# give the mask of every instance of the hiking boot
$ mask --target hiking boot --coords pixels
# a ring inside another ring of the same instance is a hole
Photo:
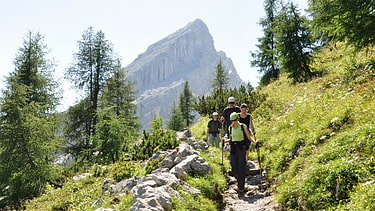
[[[239,189],[241,190],[238,190],[238,195],[239,197],[244,196],[245,193],[243,189]]]

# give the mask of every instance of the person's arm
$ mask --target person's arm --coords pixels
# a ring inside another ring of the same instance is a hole
[[[253,134],[255,135],[256,133],[255,128],[253,122],[252,116],[250,114],[250,127],[249,127]]]
[[[250,134],[249,130],[245,127],[243,127],[247,129],[244,130],[246,135],[248,139],[249,140],[256,144],[259,142],[257,141],[255,141],[250,135]]]

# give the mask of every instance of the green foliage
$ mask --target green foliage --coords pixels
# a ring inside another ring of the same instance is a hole
[[[76,139],[69,142],[73,145],[69,149],[77,156],[83,159],[90,159],[90,153],[94,147],[90,142],[92,137],[96,134],[96,125],[98,121],[99,96],[102,93],[107,82],[112,76],[114,71],[121,69],[121,65],[113,52],[112,45],[108,40],[106,40],[103,32],[99,31],[95,33],[92,27],[89,27],[83,34],[81,39],[78,43],[78,52],[74,53],[74,63],[69,67],[66,75],[66,79],[71,80],[79,90],[83,90],[84,99],[81,105],[75,108],[77,112],[71,112],[69,117],[71,117],[70,122],[74,122],[74,128],[79,131],[74,133]],[[114,92],[118,94],[118,89]],[[69,129],[69,131],[73,131],[75,129]]]
[[[173,104],[172,108],[172,112],[170,116],[168,121],[167,126],[168,129],[177,131],[184,128],[186,126],[181,112],[180,108]]]
[[[110,176],[117,182],[119,182],[122,180],[130,178],[137,175],[140,175],[141,170],[139,165],[135,162],[127,161],[123,162],[118,162],[114,164],[111,168]]]
[[[196,111],[202,116],[210,116],[213,112],[217,112],[220,114],[224,109],[227,105],[227,99],[231,96],[235,97],[237,103],[248,103],[248,108],[250,113],[256,109],[265,99],[267,96],[257,91],[248,83],[246,87],[241,85],[239,88],[228,89],[224,89],[221,93],[215,91],[212,95],[206,96],[202,96],[199,100],[194,106]]]
[[[275,26],[277,45],[277,51],[279,56],[278,60],[279,60],[282,71],[289,73],[289,77],[293,79],[293,82],[303,82],[307,80],[313,76],[309,66],[312,43],[308,30],[307,25],[307,19],[301,16],[297,8],[291,3],[286,6],[283,6],[276,18],[276,28]]]
[[[180,144],[180,141],[178,141],[176,136],[176,132],[172,130],[158,130],[158,131],[151,133],[145,133],[145,136],[141,142],[134,145],[133,154],[132,160],[143,160],[147,159],[152,156],[155,152],[170,149],[172,149],[176,147]]]
[[[183,119],[186,126],[189,126],[193,123],[194,119],[194,115],[191,113],[194,111],[194,107],[193,105],[195,102],[195,100],[191,90],[190,89],[188,82],[186,80],[183,91],[180,95],[179,103],[178,107],[181,113]]]
[[[47,53],[46,47],[43,43],[43,37],[38,33],[34,33],[30,32],[25,40],[23,45],[15,59],[15,71],[11,73],[9,78],[7,78],[7,87],[3,94],[1,101],[0,124],[0,190],[7,190],[2,192],[0,197],[4,197],[0,204],[0,209],[7,205],[11,208],[19,208],[25,199],[29,199],[42,193],[45,188],[46,182],[53,179],[55,169],[52,164],[54,158],[54,154],[61,143],[60,138],[56,136],[58,125],[58,120],[54,111],[58,102],[56,84],[52,79],[52,63],[46,59]]]
[[[212,87],[221,94],[222,90],[226,89],[227,86],[228,88],[229,82],[229,78],[227,74],[226,76],[226,72],[222,64],[222,62],[221,58],[216,66],[216,70],[214,78],[212,81]]]
[[[312,24],[316,35],[324,42],[334,39],[337,41],[347,41],[351,44],[354,45],[357,50],[367,47],[371,47],[375,42],[374,34],[375,22],[374,4],[372,0],[338,0],[334,1],[316,0],[309,0],[309,11],[312,17]]]
[[[173,210],[186,211],[194,210],[207,211],[215,211],[217,210],[217,206],[210,200],[201,195],[194,195],[185,191],[179,190],[181,191],[178,191],[182,198],[178,198],[174,196],[172,196],[172,201],[175,203],[172,203],[172,208]]]
[[[157,116],[152,120],[151,125],[151,132],[157,132],[155,131],[159,130],[163,128],[163,118],[161,116]]]
[[[160,167],[159,166],[158,164],[165,158],[162,156],[160,156],[156,159],[154,159],[147,162],[145,169],[146,174],[149,174],[154,170]]]
[[[260,85],[267,85],[272,81],[278,78],[280,73],[280,68],[278,64],[276,47],[275,28],[275,17],[277,14],[276,6],[277,0],[267,0],[264,2],[266,17],[260,20],[260,24],[263,28],[264,36],[258,39],[257,50],[251,53],[253,60],[251,61],[251,65],[257,67],[259,72],[264,73],[261,78]]]
[[[94,153],[95,161],[102,164],[114,163],[123,159],[124,153],[128,151],[128,146],[130,142],[131,137],[133,137],[131,133],[130,134],[131,128],[126,124],[128,123],[126,119],[122,119],[104,108],[99,111],[99,122],[97,125],[97,134],[93,137],[93,141],[96,147],[96,151],[92,153]]]
[[[373,119],[375,112],[374,99],[375,84],[373,76],[373,55],[365,52],[358,52],[354,57],[352,53],[344,53],[351,49],[341,43],[337,43],[335,48],[328,49],[333,45],[329,45],[314,55],[315,59],[311,66],[326,73],[323,77],[314,79],[307,83],[293,84],[283,73],[279,79],[259,91],[268,97],[253,113],[254,122],[257,126],[257,138],[262,141],[261,153],[263,164],[269,180],[274,182],[277,198],[285,210],[371,210],[371,198],[359,203],[359,196],[373,196],[371,185],[374,178],[375,161],[374,156],[375,143],[373,142],[375,123]],[[363,184],[367,185],[368,189],[363,188]],[[366,71],[362,70],[366,65]]]

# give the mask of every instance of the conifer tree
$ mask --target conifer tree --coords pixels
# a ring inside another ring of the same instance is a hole
[[[275,31],[275,17],[277,13],[276,6],[277,0],[266,0],[264,5],[265,9],[266,17],[260,20],[260,24],[263,28],[264,36],[258,39],[259,44],[257,46],[258,50],[250,54],[255,59],[251,61],[251,65],[259,68],[258,71],[264,74],[263,75],[260,81],[260,85],[266,85],[270,83],[273,79],[277,79],[279,77],[280,69],[278,65],[277,58],[276,44]]]
[[[157,116],[152,120],[151,125],[151,131],[154,132],[155,132],[163,128],[163,118],[161,116]]]
[[[167,124],[167,128],[173,130],[177,131],[184,128],[186,126],[183,119],[182,114],[179,107],[177,107],[175,103],[174,103],[172,107],[171,115],[169,116],[169,120]]]
[[[44,43],[44,39],[39,33],[29,32],[14,61],[15,69],[6,80],[7,86],[3,93],[3,97],[1,101],[0,124],[0,189],[3,190],[7,186],[7,190],[2,192],[0,197],[5,197],[1,201],[1,207],[8,206],[16,208],[21,204],[23,200],[31,198],[42,193],[47,182],[53,179],[54,170],[53,172],[52,164],[57,148],[61,143],[56,135],[58,122],[56,116],[55,110],[59,100],[57,93],[57,83],[52,79],[52,75],[54,64],[46,58],[48,54],[47,47]]]
[[[277,43],[277,47],[279,58],[280,64],[284,72],[290,73],[288,77],[293,79],[294,82],[302,82],[307,80],[313,75],[309,67],[312,49],[311,37],[310,36],[307,25],[307,21],[305,17],[301,16],[297,8],[291,3],[283,7],[277,17],[277,31],[276,35]]]
[[[133,84],[128,81],[124,71],[121,67],[120,61],[119,60],[113,75],[108,81],[102,95],[100,97],[100,107],[98,111],[98,121],[96,133],[94,136],[94,145],[98,153],[97,156],[99,160],[105,163],[111,162],[113,163],[122,159],[124,153],[126,153],[129,149],[128,147],[130,143],[137,134],[140,125],[136,116],[136,105],[133,103],[135,99],[135,94],[133,90]]]
[[[212,82],[212,87],[215,89],[213,90],[220,92],[218,93],[222,93],[224,89],[225,89],[228,87],[229,83],[229,78],[222,64],[222,61],[221,58],[216,66],[216,69],[214,78]]]
[[[98,117],[97,113],[99,105],[99,97],[104,88],[106,81],[112,76],[117,64],[115,55],[112,48],[112,44],[107,40],[106,40],[103,32],[99,31],[95,33],[92,27],[89,27],[83,34],[81,39],[78,43],[78,52],[74,53],[75,62],[68,69],[66,78],[72,81],[79,90],[83,90],[84,98],[83,102],[80,102],[79,105],[73,107],[68,111],[70,119],[69,121],[75,124],[69,124],[67,131],[67,136],[71,144],[70,148],[70,152],[78,156],[86,158],[91,155],[93,148],[91,141],[96,132],[96,125],[98,122]]]
[[[193,122],[194,118],[194,116],[192,113],[194,110],[194,106],[193,106],[195,102],[192,92],[189,87],[188,81],[185,81],[184,87],[183,91],[180,96],[179,107],[180,112],[181,110],[181,114],[186,126],[190,126]]]
[[[332,39],[335,39],[341,41],[348,41],[358,49],[373,45],[375,41],[374,31],[375,27],[375,23],[374,0],[337,0],[333,1],[319,0],[309,0],[309,11],[312,17],[312,25],[316,36],[324,43]]]

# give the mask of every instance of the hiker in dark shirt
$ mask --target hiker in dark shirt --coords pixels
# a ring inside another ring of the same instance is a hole
[[[220,147],[219,146],[219,144],[221,140],[221,132],[222,124],[219,120],[217,111],[212,114],[212,119],[208,122],[207,126],[206,135],[206,139],[207,139],[210,146]]]
[[[240,109],[239,107],[235,105],[235,98],[233,97],[229,97],[228,100],[228,106],[224,109],[222,114],[221,121],[224,122],[225,131],[229,136],[228,129],[228,128],[231,124],[230,118],[230,114],[234,112],[239,113],[240,113]]]
[[[250,132],[254,135],[256,134],[256,132],[253,124],[253,120],[250,114],[248,112],[247,114],[248,108],[247,104],[243,103],[242,103],[240,107],[241,113],[240,111],[239,117],[240,115],[239,121],[240,123],[244,123],[247,127]],[[246,160],[247,162],[249,152],[250,142],[248,139],[248,144],[246,148]]]

